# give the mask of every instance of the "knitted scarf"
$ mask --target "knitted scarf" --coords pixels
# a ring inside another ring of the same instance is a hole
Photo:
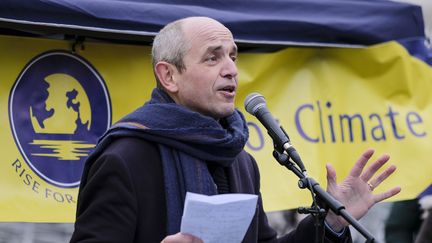
[[[163,166],[167,213],[167,234],[179,233],[185,195],[187,191],[208,195],[212,195],[217,193],[213,180],[207,168],[207,163],[214,163],[221,166],[230,166],[234,161],[236,157],[242,150],[248,138],[248,131],[243,115],[237,110],[231,115],[218,121],[212,118],[190,110],[177,104],[161,89],[155,88],[152,93],[151,100],[113,125],[99,140],[97,147],[86,163],[82,184],[85,183],[85,176],[93,160],[116,138],[123,137],[138,137],[158,144]]]

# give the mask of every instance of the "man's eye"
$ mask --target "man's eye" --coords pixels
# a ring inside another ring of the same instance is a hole
[[[237,56],[231,56],[231,59],[235,62],[237,60]]]
[[[217,57],[215,56],[211,56],[207,58],[207,61],[217,61]]]

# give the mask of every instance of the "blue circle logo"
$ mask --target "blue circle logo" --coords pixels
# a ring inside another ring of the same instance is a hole
[[[95,147],[97,140],[111,125],[111,110],[109,94],[102,78],[94,68],[83,58],[73,54],[61,51],[54,51],[41,54],[28,63],[14,84],[9,99],[9,105],[10,123],[16,143],[26,162],[36,174],[51,184],[61,187],[77,187],[79,184],[85,160]]]

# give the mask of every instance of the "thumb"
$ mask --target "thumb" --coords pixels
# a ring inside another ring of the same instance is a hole
[[[327,190],[332,189],[337,187],[337,183],[336,172],[333,166],[329,163],[326,164],[327,176]]]

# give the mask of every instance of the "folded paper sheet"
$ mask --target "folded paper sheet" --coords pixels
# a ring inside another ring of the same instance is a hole
[[[223,194],[210,196],[187,192],[181,226],[181,232],[191,234],[200,238],[206,243],[218,243],[222,242],[229,243],[236,243],[241,242],[251,222],[253,216],[256,210],[257,200],[257,195],[249,194]]]

